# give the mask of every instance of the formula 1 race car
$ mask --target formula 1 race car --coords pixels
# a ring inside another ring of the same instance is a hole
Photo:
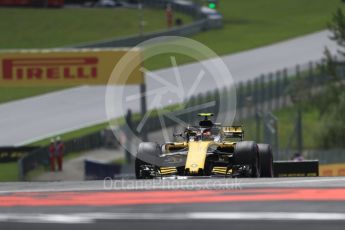
[[[211,176],[234,177],[273,177],[273,155],[270,145],[266,144],[258,144],[253,141],[244,141],[244,132],[241,126],[222,126],[213,122],[208,118],[214,114],[208,113],[203,113],[198,115],[205,118],[199,122],[199,126],[192,126],[186,127],[183,133],[173,134],[183,140],[180,142],[172,142],[161,145],[151,142],[143,142],[139,146],[135,162],[135,171],[137,179],[147,179],[160,177],[183,176]]]

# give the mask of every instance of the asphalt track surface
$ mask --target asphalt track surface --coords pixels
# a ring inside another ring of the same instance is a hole
[[[210,229],[214,228],[243,229],[344,229],[345,219],[345,177],[332,178],[320,177],[318,178],[283,178],[249,179],[244,178],[234,179],[193,179],[189,180],[181,179],[153,180],[116,180],[76,182],[24,183],[2,183],[0,189],[0,229],[7,229],[139,229]]]
[[[91,87],[83,86],[75,88],[17,101],[3,104],[0,105],[0,142],[0,146],[21,145],[60,133],[107,121],[105,110],[105,87]],[[275,44],[222,57],[224,62],[231,72],[236,82],[243,81],[257,77],[261,74],[265,74],[286,68],[291,72],[297,63],[306,67],[309,61],[319,61],[323,56],[324,48],[328,47],[331,52],[336,55],[337,45],[329,39],[329,34],[326,30],[313,34],[289,40]],[[206,61],[201,63],[196,63],[179,66],[178,69],[182,77],[183,87],[188,91],[200,72],[203,64],[210,65],[212,61]],[[153,72],[162,77],[174,85],[177,85],[173,67]],[[192,92],[192,96],[208,90],[214,89],[215,85],[210,81],[201,81],[197,89]],[[147,76],[147,89],[150,91],[163,87],[153,78]],[[166,100],[161,101],[161,107],[178,102],[176,96],[172,95],[177,92],[169,92]],[[138,92],[138,87],[133,87],[127,86],[126,91],[135,93]],[[138,102],[131,103],[128,107],[136,111],[139,107]],[[117,108],[122,105],[122,102],[116,102],[113,106]],[[149,109],[156,106],[148,103]],[[118,116],[124,115],[119,113]]]

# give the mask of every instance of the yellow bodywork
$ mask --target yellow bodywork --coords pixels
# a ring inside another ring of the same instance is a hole
[[[224,126],[226,127],[222,127],[222,131],[226,133],[243,133],[243,130],[241,126]]]
[[[191,141],[193,142],[189,142],[189,146],[186,163],[185,168],[186,169],[188,169],[191,174],[197,174],[199,171],[199,169],[204,169],[207,152],[208,149],[211,145],[216,144],[212,141],[195,141],[197,142]]]
[[[168,174],[172,174],[177,173],[177,171],[176,167],[161,167],[160,169],[160,173],[163,175]]]

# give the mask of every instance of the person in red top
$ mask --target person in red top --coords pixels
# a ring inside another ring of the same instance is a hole
[[[54,139],[51,139],[51,142],[49,146],[49,154],[50,168],[53,173],[55,170],[55,158],[56,148],[55,144]]]
[[[173,12],[172,8],[170,4],[167,4],[166,10],[165,14],[166,12],[166,16],[167,24],[168,28],[171,28],[173,25]]]
[[[63,165],[63,158],[64,150],[65,146],[64,148],[64,143],[62,142],[60,137],[57,137],[56,150],[58,166],[58,170],[61,171],[62,171]]]

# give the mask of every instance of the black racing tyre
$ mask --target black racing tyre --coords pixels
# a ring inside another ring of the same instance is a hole
[[[157,164],[157,160],[161,151],[160,147],[157,143],[151,142],[142,142],[144,143],[140,143],[135,161],[135,174],[137,179],[151,179],[152,177],[143,174],[142,171],[142,166],[148,165],[149,166],[153,167]]]
[[[141,169],[143,165],[147,165],[148,164],[142,161],[138,158],[135,158],[135,171],[136,179],[143,179],[147,178],[143,175],[142,170],[143,169]]]
[[[268,144],[258,144],[259,152],[259,156],[261,168],[260,175],[261,173],[261,177],[273,177],[274,173],[273,172],[273,156],[271,146]]]
[[[256,143],[252,141],[244,141],[236,143],[233,157],[234,161],[234,165],[249,165],[251,168],[251,177],[260,177],[260,162],[259,157],[258,148]]]
[[[156,143],[152,142],[143,142],[139,144],[137,155],[136,157],[143,161],[148,163],[155,164],[157,160],[157,156],[158,157],[161,155],[162,151],[160,145]]]

